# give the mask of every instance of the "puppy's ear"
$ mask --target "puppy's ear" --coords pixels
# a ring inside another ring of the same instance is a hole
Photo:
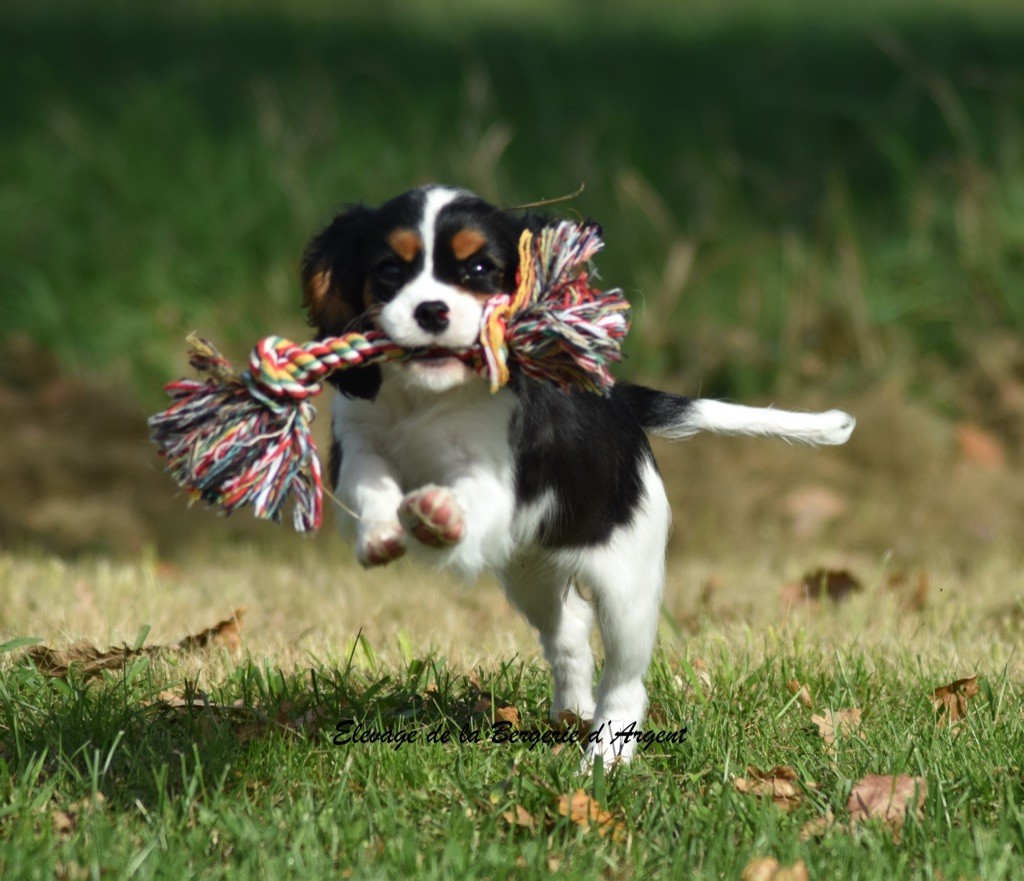
[[[316,327],[320,338],[341,335],[350,330],[365,329],[359,320],[365,311],[364,290],[366,282],[365,251],[365,230],[374,210],[358,205],[340,214],[310,242],[305,251],[302,268],[303,302],[310,324]],[[380,366],[372,366],[338,371],[327,380],[347,397],[374,399],[379,391],[382,381]]]
[[[363,258],[364,229],[373,210],[358,205],[340,214],[310,242],[305,251],[302,268],[303,302],[310,324],[317,328],[322,336],[339,335],[347,331],[364,310],[363,292],[366,276]]]
[[[534,234],[539,233],[544,227],[553,221],[550,215],[533,212],[507,214],[508,263],[503,283],[504,289],[510,292],[514,290],[518,269],[518,246],[522,233],[527,230]]]

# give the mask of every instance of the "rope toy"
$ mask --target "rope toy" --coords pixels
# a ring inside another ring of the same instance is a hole
[[[293,497],[293,527],[301,533],[321,527],[323,514],[323,487],[321,467],[309,426],[316,413],[308,399],[320,393],[322,380],[335,371],[412,357],[426,350],[403,348],[379,331],[353,332],[300,345],[283,337],[267,336],[252,351],[247,369],[238,374],[210,342],[190,335],[190,363],[206,380],[181,379],[164,387],[174,403],[148,420],[151,436],[175,481],[197,498],[228,513],[251,503],[256,517],[280,522],[285,503]],[[525,230],[519,244],[520,267],[515,293],[494,295],[485,304],[477,346],[451,352],[489,380],[492,393],[508,383],[513,366],[534,380],[552,382],[566,391],[574,388],[605,395],[615,383],[608,366],[621,358],[620,345],[629,328],[629,305],[618,290],[601,292],[591,288],[585,264],[604,246],[598,226],[565,221],[544,227],[536,236]]]

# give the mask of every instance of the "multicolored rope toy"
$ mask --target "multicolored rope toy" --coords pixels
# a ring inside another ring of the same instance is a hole
[[[322,391],[320,381],[333,372],[416,355],[378,332],[352,333],[299,345],[282,337],[266,337],[253,348],[248,369],[238,374],[208,341],[190,336],[190,364],[208,377],[202,381],[182,379],[165,386],[174,403],[148,420],[152,439],[165,459],[167,470],[192,496],[229,513],[251,503],[256,517],[280,522],[287,498],[294,497],[293,524],[301,532],[318,529],[323,519],[322,471],[309,427],[316,411],[307,400]],[[608,365],[621,359],[620,345],[629,328],[629,305],[618,290],[599,292],[591,288],[585,264],[604,246],[597,226],[566,221],[543,228],[536,236],[524,231],[519,247],[520,269],[516,292],[492,296],[485,305],[478,346],[451,352],[488,378],[493,393],[509,382],[512,366],[534,380],[551,382],[566,390],[576,388],[604,395],[614,384]]]

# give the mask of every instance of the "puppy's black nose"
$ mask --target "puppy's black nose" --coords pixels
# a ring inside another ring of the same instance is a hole
[[[421,328],[431,333],[440,333],[448,327],[449,323],[448,315],[449,311],[448,305],[442,301],[437,300],[433,301],[424,301],[417,305],[414,311],[414,317]]]

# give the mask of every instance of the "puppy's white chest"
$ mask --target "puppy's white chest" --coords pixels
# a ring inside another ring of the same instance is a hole
[[[429,483],[448,483],[458,475],[474,471],[490,472],[511,488],[513,459],[509,443],[509,426],[515,401],[513,394],[505,389],[492,395],[481,381],[440,395],[385,383],[380,396],[373,402],[336,398],[334,409],[334,434],[341,441],[343,453],[350,444],[367,445],[387,462],[406,492]]]

